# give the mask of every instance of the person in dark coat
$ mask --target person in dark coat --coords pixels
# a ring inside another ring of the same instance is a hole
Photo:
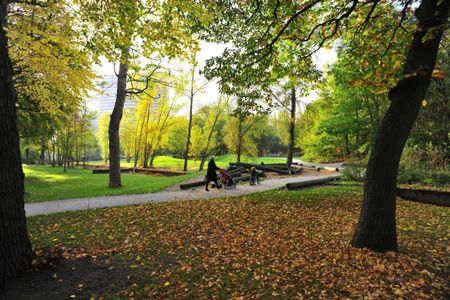
[[[206,179],[206,184],[205,191],[209,191],[208,186],[211,181],[215,183],[216,188],[220,189],[219,188],[218,179],[216,171],[220,170],[215,163],[214,158],[214,156],[211,156],[211,158],[208,164]]]

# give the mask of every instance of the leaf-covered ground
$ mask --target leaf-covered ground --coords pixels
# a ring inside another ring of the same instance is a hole
[[[100,260],[111,269],[121,269],[118,281],[124,283],[103,290],[82,276],[66,297],[73,296],[83,299],[87,297],[148,298],[182,299],[187,298],[241,298],[245,299],[296,298],[335,299],[341,298],[398,299],[444,299],[449,296],[449,230],[450,209],[398,200],[397,211],[399,253],[378,253],[352,248],[349,243],[359,211],[361,194],[360,186],[340,186],[293,192],[283,191],[271,191],[236,199],[171,203],[99,210],[29,218],[29,224],[32,241],[42,255],[53,249],[63,249],[63,256],[70,260]],[[66,284],[75,285],[75,281],[65,280],[57,275],[52,280],[61,286],[61,294]]]

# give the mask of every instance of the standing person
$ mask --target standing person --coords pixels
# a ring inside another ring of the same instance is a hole
[[[208,164],[206,179],[206,184],[205,191],[209,191],[208,187],[209,183],[209,182],[213,181],[215,184],[217,189],[219,189],[219,185],[217,180],[217,178],[218,180],[216,171],[221,169],[215,164],[214,157],[215,156],[211,156],[211,158]]]

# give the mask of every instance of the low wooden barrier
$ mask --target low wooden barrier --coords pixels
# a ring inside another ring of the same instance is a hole
[[[336,179],[336,177],[327,177],[323,178],[306,181],[298,182],[287,183],[286,185],[286,188],[290,190],[306,187],[315,185],[322,184],[332,181]]]
[[[440,206],[450,207],[450,192],[446,191],[425,190],[421,189],[397,188],[397,196],[403,199],[415,202],[423,203],[432,204]]]

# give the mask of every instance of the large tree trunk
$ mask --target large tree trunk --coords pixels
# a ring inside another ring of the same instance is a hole
[[[2,146],[0,153],[0,206],[0,286],[4,285],[10,280],[16,276],[32,258],[33,254],[30,241],[28,236],[24,205],[24,176],[22,168],[20,151],[19,146],[19,137],[16,122],[17,118],[15,104],[16,97],[13,83],[12,68],[7,49],[7,37],[4,29],[7,25],[7,7],[8,1],[4,0],[0,0],[0,120],[0,143]]]
[[[294,152],[295,138],[295,127],[296,107],[296,95],[295,88],[291,88],[291,101],[290,118],[290,122],[289,135],[290,133],[289,142],[289,147],[288,151],[287,164],[291,165],[293,161]]]
[[[120,64],[117,85],[117,89],[116,100],[113,111],[110,117],[109,132],[109,159],[110,161],[109,166],[110,170],[109,175],[109,188],[116,188],[121,187],[120,160],[120,140],[119,133],[120,123],[123,115],[123,111],[126,94],[126,84],[128,72],[128,64],[129,48],[124,51]]]
[[[392,250],[397,251],[396,220],[395,214],[396,208],[396,183],[399,163],[404,146],[414,122],[420,109],[423,98],[428,88],[435,64],[440,41],[442,36],[442,26],[447,18],[450,4],[449,0],[442,1],[434,0],[423,0],[416,12],[418,23],[414,38],[410,47],[404,68],[405,78],[399,81],[397,85],[389,92],[390,105],[378,130],[370,159],[367,168],[364,189],[364,197],[359,220],[352,241],[352,245],[359,248],[363,247],[382,252]],[[424,40],[424,36],[433,29],[432,39]]]

